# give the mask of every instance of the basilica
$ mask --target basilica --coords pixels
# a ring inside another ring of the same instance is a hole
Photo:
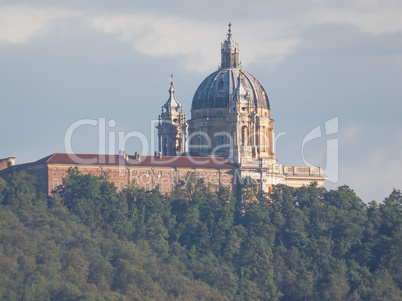
[[[278,164],[274,146],[274,121],[271,117],[270,104],[266,91],[256,78],[241,68],[239,56],[239,45],[233,40],[230,22],[227,37],[221,45],[221,64],[219,69],[207,76],[199,86],[194,95],[191,108],[191,119],[187,120],[183,112],[183,107],[175,97],[175,89],[172,80],[169,92],[169,100],[163,105],[158,126],[159,150],[163,156],[180,156],[184,155],[214,158],[225,158],[236,167],[236,171],[234,180],[238,182],[247,177],[251,177],[259,186],[261,190],[268,191],[273,184],[284,184],[297,187],[315,182],[321,187],[326,178],[321,168],[286,166]]]
[[[227,37],[221,45],[221,64],[219,68],[204,79],[194,94],[191,107],[191,118],[187,119],[182,106],[176,98],[173,78],[171,81],[168,100],[163,104],[157,127],[158,135],[158,149],[153,156],[145,156],[137,154],[128,155],[124,150],[117,154],[77,154],[59,153],[53,154],[34,162],[16,165],[13,157],[0,160],[0,175],[12,171],[24,170],[37,176],[45,192],[49,194],[58,186],[62,184],[69,168],[76,167],[82,172],[97,175],[108,174],[110,180],[121,190],[134,182],[148,190],[157,189],[164,193],[171,191],[179,183],[185,186],[191,174],[197,179],[202,179],[216,189],[221,185],[232,187],[242,184],[245,178],[252,181],[263,191],[269,192],[274,184],[284,184],[294,187],[298,187],[316,182],[321,187],[326,179],[322,167],[286,166],[278,163],[274,145],[274,121],[271,117],[270,105],[267,93],[259,81],[241,67],[239,56],[239,44],[234,42],[230,22]]]

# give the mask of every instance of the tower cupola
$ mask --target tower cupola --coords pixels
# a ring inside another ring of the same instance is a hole
[[[169,93],[169,97],[165,104],[162,107],[161,115],[159,115],[159,122],[157,126],[158,132],[159,150],[163,155],[172,156],[183,154],[186,150],[186,146],[187,124],[186,117],[183,111],[183,106],[178,101],[175,96],[176,91],[174,87],[173,75],[171,75]]]
[[[239,55],[239,45],[232,38],[231,22],[230,24],[229,22],[229,27],[227,36],[228,36],[226,40],[221,44],[221,67],[222,69],[233,68],[240,68]]]
[[[168,91],[169,93],[169,97],[167,101],[163,106],[163,108],[167,111],[163,112],[162,110],[162,115],[167,113],[174,114],[178,112],[182,112],[182,106],[177,100],[175,97],[175,93],[176,91],[174,87],[173,75],[172,77],[171,75],[171,83],[170,87]]]

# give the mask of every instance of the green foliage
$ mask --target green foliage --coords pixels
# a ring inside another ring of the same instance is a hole
[[[396,189],[380,204],[373,202],[366,206],[347,185],[330,192],[313,185],[296,189],[277,184],[270,195],[260,192],[252,181],[239,188],[235,197],[226,187],[219,187],[217,192],[193,174],[187,175],[188,181],[169,195],[162,195],[157,191],[145,191],[134,183],[119,193],[107,178],[84,174],[73,168],[51,198],[42,194],[37,179],[25,173],[12,174],[0,180],[0,300],[80,300],[107,301],[150,300],[402,300],[402,193]]]

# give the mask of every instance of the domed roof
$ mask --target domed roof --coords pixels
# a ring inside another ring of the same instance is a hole
[[[173,79],[173,75],[171,75],[171,85],[169,91],[169,98],[165,104],[163,106],[168,112],[169,108],[176,110],[174,111],[179,111],[179,110],[182,106],[177,100],[175,96],[175,91]]]
[[[208,76],[201,84],[196,91],[192,103],[191,111],[204,108],[223,108],[228,107],[230,100],[252,102],[258,108],[270,109],[268,97],[262,85],[249,73],[241,70],[239,59],[239,48],[237,43],[232,38],[231,25],[229,22],[228,38],[221,44],[221,68]]]
[[[270,109],[268,97],[264,89],[257,79],[247,72],[237,68],[229,68],[219,70],[209,75],[200,85],[196,91],[192,103],[191,111],[204,108],[223,108],[228,107],[230,100],[236,100],[253,101],[256,108]]]

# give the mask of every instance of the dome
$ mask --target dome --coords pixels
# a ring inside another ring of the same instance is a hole
[[[191,118],[188,122],[188,147],[190,154],[198,156],[220,156],[228,158],[239,164],[248,164],[248,159],[255,160],[260,159],[276,161],[273,151],[273,128],[274,120],[270,118],[270,106],[267,94],[257,79],[247,72],[242,70],[239,58],[239,45],[232,39],[231,24],[229,23],[227,38],[221,45],[221,65],[219,69],[206,77],[196,90],[193,98],[191,110]]]
[[[209,75],[200,85],[196,91],[193,98],[191,110],[195,110],[207,108],[223,108],[228,107],[230,100],[243,100],[253,102],[256,108],[270,109],[268,97],[264,89],[257,79],[250,74],[238,68],[223,68]]]
[[[239,45],[232,38],[231,23],[229,23],[228,37],[221,45],[221,66],[219,70],[209,75],[201,84],[196,91],[192,103],[191,111],[208,108],[223,108],[228,107],[231,100],[248,102],[254,105],[256,109],[263,109],[270,110],[268,97],[262,85],[250,74],[241,69],[239,57]]]

